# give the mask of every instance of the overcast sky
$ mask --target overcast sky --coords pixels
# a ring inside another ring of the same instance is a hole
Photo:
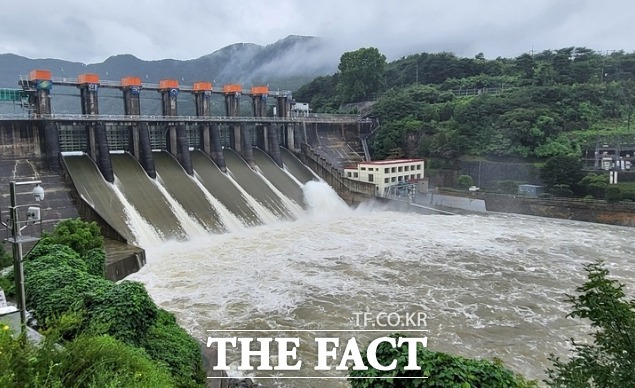
[[[291,34],[318,36],[327,39],[333,45],[333,55],[337,58],[345,51],[371,46],[376,47],[391,60],[410,54],[425,52],[451,51],[461,56],[473,56],[482,51],[487,58],[514,57],[526,52],[574,46],[584,46],[600,51],[622,49],[628,52],[635,51],[635,2],[624,0],[353,0],[288,0],[266,1],[233,0],[1,0],[0,5],[2,20],[0,24],[0,53],[13,53],[31,58],[56,58],[89,63],[101,62],[114,54],[131,54],[146,60],[167,58],[192,59],[208,54],[233,43],[244,42],[268,45]]]

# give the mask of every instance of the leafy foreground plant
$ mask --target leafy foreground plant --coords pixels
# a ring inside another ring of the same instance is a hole
[[[58,344],[39,349],[24,343],[26,351],[21,353],[12,341],[0,344],[0,386],[41,387],[73,386],[116,387],[153,387],[157,386],[202,387],[206,381],[199,343],[179,326],[173,315],[157,307],[142,284],[128,281],[115,284],[104,278],[104,254],[103,241],[96,224],[75,220],[61,222],[52,234],[46,237],[26,256],[24,264],[27,305],[33,312],[48,341]],[[10,362],[5,359],[6,347],[15,350]],[[37,379],[25,380],[24,373]]]
[[[591,335],[595,341],[591,344],[581,343],[571,339],[573,347],[571,359],[566,362],[551,354],[550,359],[554,365],[553,369],[547,369],[548,377],[547,384],[554,387],[580,388],[585,387],[635,387],[635,300],[627,300],[624,291],[624,285],[614,280],[607,279],[609,272],[601,260],[584,267],[588,274],[588,280],[580,287],[576,289],[578,296],[568,296],[568,301],[572,303],[574,310],[568,316],[574,318],[587,318],[595,330]]]
[[[127,345],[108,336],[81,336],[71,342],[64,343],[64,347],[56,345],[52,336],[39,345],[25,340],[24,335],[14,339],[9,330],[4,330],[5,326],[0,324],[0,386],[8,388],[19,387],[135,387],[169,387],[174,386],[170,373],[163,365],[152,360],[143,350]]]
[[[349,368],[350,372],[350,383],[353,388],[414,387],[446,387],[469,388],[481,387],[512,388],[522,388],[537,387],[537,383],[533,381],[527,381],[523,376],[516,374],[504,367],[501,361],[497,359],[493,361],[470,359],[430,350],[417,344],[417,364],[422,369],[418,371],[405,370],[408,360],[408,345],[404,343],[401,347],[393,348],[388,342],[382,342],[377,349],[376,355],[378,362],[382,365],[390,365],[394,360],[398,360],[396,366],[392,371],[380,371],[371,367],[367,371],[352,370],[352,364]],[[369,365],[366,348],[362,357],[365,365]],[[392,334],[391,337],[396,338],[405,336],[398,334]],[[421,379],[412,379],[412,377],[421,377]],[[410,377],[406,379],[398,377]],[[372,378],[381,376],[383,378]],[[370,377],[361,379],[359,377]]]

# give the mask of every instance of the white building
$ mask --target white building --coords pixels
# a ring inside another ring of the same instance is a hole
[[[374,183],[376,186],[376,195],[381,196],[387,196],[390,187],[400,184],[407,183],[414,183],[424,178],[424,159],[396,159],[394,160],[389,160],[365,162],[360,163],[355,167],[348,167],[344,169],[344,176],[353,180]]]
[[[294,117],[308,117],[310,112],[310,108],[308,103],[303,103],[297,102],[291,105],[291,116]]]

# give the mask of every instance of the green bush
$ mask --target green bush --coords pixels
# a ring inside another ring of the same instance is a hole
[[[88,250],[82,257],[82,258],[86,264],[88,273],[96,276],[105,277],[105,269],[106,253],[103,248],[98,247]]]
[[[622,197],[622,193],[620,188],[618,186],[610,185],[606,190],[606,194],[605,199],[609,202],[613,203],[621,201]]]
[[[627,200],[635,201],[635,190],[623,190],[622,193],[622,199],[624,200],[629,199]]]
[[[417,364],[422,369],[417,371],[405,370],[408,358],[408,345],[404,344],[400,347],[394,348],[388,342],[383,342],[378,346],[376,354],[378,362],[383,365],[388,365],[397,359],[397,367],[390,371],[379,371],[369,366],[369,370],[352,370],[352,364],[349,369],[351,377],[422,377],[422,379],[349,379],[352,388],[411,387],[521,387],[538,387],[535,382],[526,380],[521,376],[505,368],[499,360],[493,361],[470,359],[429,350],[420,345],[416,346]],[[366,348],[362,357],[365,365],[369,365]],[[393,334],[393,338],[404,337],[403,335]]]
[[[635,300],[626,300],[625,285],[608,278],[609,273],[601,260],[584,266],[589,279],[581,286],[576,289],[578,295],[568,296],[568,301],[573,305],[573,312],[567,316],[589,320],[593,330],[590,334],[594,341],[590,343],[571,340],[573,347],[571,359],[564,361],[552,354],[550,358],[554,365],[553,369],[547,369],[548,379],[547,383],[553,387],[632,387],[635,380],[635,343],[632,338],[635,331]]]
[[[104,247],[104,240],[100,232],[98,225],[94,222],[85,222],[79,219],[68,219],[57,224],[54,230],[50,235],[46,235],[46,241],[49,242],[67,245],[78,253],[83,256],[91,249]]]
[[[554,197],[564,197],[568,198],[573,197],[573,192],[570,187],[569,185],[563,184],[558,184],[551,187],[550,192]]]
[[[572,187],[582,180],[584,177],[582,170],[583,166],[581,159],[578,155],[560,155],[549,158],[540,170],[540,175],[543,182],[549,186],[560,184],[566,184]]]
[[[505,181],[498,181],[497,184],[497,188],[500,193],[509,194],[517,194],[518,190],[519,182],[515,181],[507,180],[503,180]]]
[[[106,254],[103,247],[97,247],[88,250],[82,255],[74,249],[67,245],[55,242],[53,238],[49,237],[45,237],[25,256],[25,262],[29,262],[38,261],[34,266],[39,268],[43,265],[55,264],[56,265],[68,265],[72,267],[100,277],[104,276]]]
[[[545,199],[549,199],[553,197],[553,195],[549,193],[542,193],[538,195],[538,198]]]
[[[47,337],[62,341],[66,350],[59,352],[57,346],[50,352],[58,358],[33,370],[29,364],[46,358],[22,353],[23,359],[10,365],[0,364],[0,381],[0,386],[93,387],[202,386],[206,381],[199,344],[180,327],[172,315],[164,311],[160,313],[142,284],[128,281],[116,284],[104,279],[105,255],[103,241],[95,224],[88,224],[78,220],[70,220],[60,224],[51,235],[45,236],[25,259],[25,287],[27,303]],[[32,374],[33,378],[17,381],[12,369],[17,364],[20,370]],[[3,278],[1,285],[12,286],[12,276]],[[131,346],[147,348],[137,349]]]
[[[141,283],[128,281],[124,281],[107,290],[101,298],[95,299],[92,305],[86,307],[91,332],[107,334],[125,343],[139,345],[141,339],[145,336],[148,329],[155,324],[158,311],[156,306]]]
[[[472,177],[469,175],[460,175],[457,179],[457,184],[459,188],[461,188],[466,189],[474,185]]]
[[[38,387],[62,387],[59,367],[62,357],[60,352],[51,341],[46,341],[40,346],[36,346],[32,341],[27,341],[25,336],[21,335],[14,338],[8,327],[0,323],[0,363],[0,387],[7,388]]]
[[[176,320],[172,314],[162,309],[159,309],[157,321],[149,330],[140,345],[148,354],[153,359],[161,362],[168,366],[177,385],[183,387],[197,386],[205,382],[206,376],[203,368],[201,352],[199,345],[187,332],[176,323]],[[170,352],[166,352],[165,349],[170,349]]]
[[[4,242],[0,242],[0,269],[14,265],[13,264],[13,257],[12,253],[5,251],[4,244]]]
[[[3,276],[4,277],[0,277],[0,289],[1,289],[5,292],[5,296],[11,296],[15,294],[14,283],[12,280],[7,277]]]
[[[43,237],[25,256],[23,261],[31,261],[35,260],[40,257],[52,254],[62,254],[70,256],[74,256],[79,257],[79,253],[69,246],[65,244],[55,242],[52,238],[48,237]]]
[[[80,337],[74,341],[65,345],[66,350],[61,366],[62,386],[69,387],[170,387],[175,386],[168,370],[163,366],[152,361],[144,351],[125,344],[109,336],[98,336],[94,337]]]
[[[58,268],[64,266],[72,268],[81,272],[87,272],[87,267],[86,263],[76,252],[66,246],[65,249],[60,249],[58,252],[48,253],[42,256],[24,261],[24,269],[25,273],[31,273],[40,271],[51,268]],[[52,247],[61,246],[56,244]]]
[[[94,388],[109,387],[173,387],[174,383],[169,373],[165,367],[150,360],[143,350],[133,348],[106,336],[94,337],[81,337],[74,341],[65,343],[62,348],[48,338],[38,345],[26,340],[24,336],[13,338],[6,326],[0,325],[0,386],[4,388],[39,387],[53,388],[80,387],[90,387]]]
[[[604,198],[609,179],[606,175],[599,175],[595,173],[590,173],[582,179],[579,183],[579,185],[583,190],[586,194],[591,195],[596,198]]]
[[[83,308],[86,304],[85,299],[97,295],[103,295],[116,286],[105,279],[90,275],[80,270],[67,266],[59,266],[36,271],[25,272],[25,288],[27,304],[33,311],[35,317],[40,325],[47,327],[48,321],[74,309]]]

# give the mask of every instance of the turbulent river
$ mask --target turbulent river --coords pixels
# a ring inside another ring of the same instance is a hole
[[[505,214],[467,215],[426,215],[395,212],[371,206],[349,209],[327,186],[309,183],[305,188],[305,198],[311,209],[298,221],[277,223],[181,242],[169,242],[147,248],[148,265],[128,279],[142,281],[160,306],[175,313],[181,324],[202,341],[206,340],[209,330],[279,330],[276,336],[301,337],[298,357],[308,364],[293,375],[320,376],[311,368],[316,357],[315,336],[328,336],[311,330],[351,330],[337,334],[342,338],[358,337],[362,341],[379,336],[361,330],[370,329],[357,319],[362,311],[373,317],[382,312],[396,312],[403,319],[407,313],[424,312],[429,348],[468,357],[499,358],[510,368],[531,378],[543,379],[549,353],[566,355],[570,337],[584,338],[589,329],[587,323],[566,318],[571,306],[564,300],[585,280],[583,264],[602,258],[608,263],[612,276],[626,284],[632,296],[635,276],[635,248],[633,229],[596,224]],[[343,386],[346,380],[263,380],[264,385],[299,386]],[[229,350],[228,357],[235,367],[239,355]],[[271,376],[271,372],[246,372],[253,376]],[[345,372],[322,372],[331,377],[344,376]],[[255,336],[273,336],[269,333]]]

